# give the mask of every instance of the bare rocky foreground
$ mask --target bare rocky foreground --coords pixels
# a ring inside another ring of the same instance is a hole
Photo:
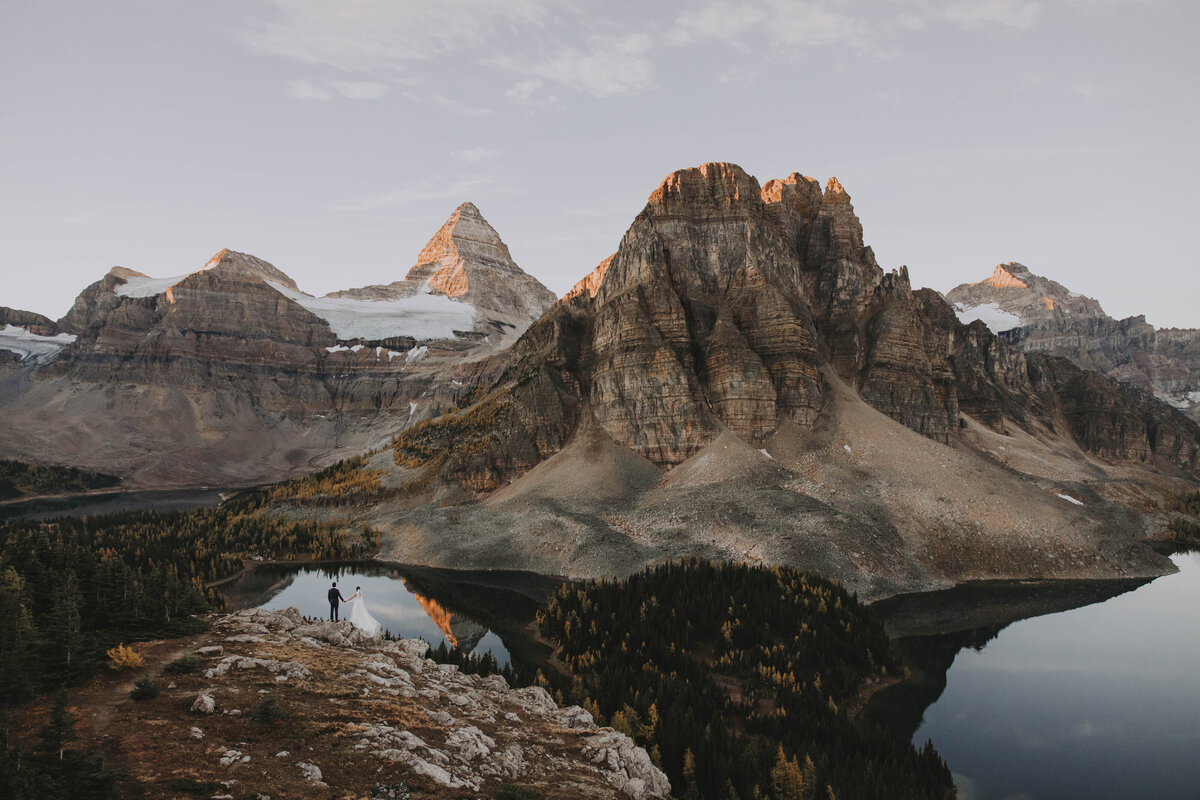
[[[255,609],[220,617],[196,651],[206,660],[196,674],[161,678],[174,681],[153,701],[119,703],[102,729],[104,746],[129,773],[134,797],[180,797],[180,780],[216,784],[205,796],[235,798],[297,798],[486,797],[502,783],[536,787],[543,798],[666,798],[671,791],[666,777],[628,737],[610,728],[598,728],[588,713],[579,707],[559,708],[541,687],[510,689],[500,676],[480,678],[422,658],[426,645],[418,640],[385,641],[366,637],[346,623],[308,622],[294,609],[276,613]],[[270,699],[282,713],[265,723],[255,709]]]

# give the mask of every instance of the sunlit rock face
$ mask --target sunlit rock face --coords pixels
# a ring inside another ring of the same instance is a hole
[[[612,261],[613,256],[609,256],[602,261],[591,272],[573,286],[561,299],[565,301],[585,294],[590,298],[594,298]]]
[[[617,252],[535,325],[509,354],[506,377],[492,389],[501,412],[487,432],[449,462],[449,472],[477,490],[491,490],[561,449],[583,419],[594,419],[610,438],[662,466],[680,464],[728,430],[757,447],[788,421],[807,429],[817,422],[829,396],[824,370],[849,383],[871,406],[937,442],[951,443],[964,412],[1001,431],[1007,424],[1052,424],[1064,405],[1071,407],[1081,445],[1094,452],[1139,461],[1161,456],[1176,466],[1194,470],[1200,429],[1172,416],[1170,409],[1122,399],[1114,381],[1089,384],[1089,393],[1064,389],[1080,372],[1069,364],[1036,360],[996,338],[983,324],[964,326],[937,292],[912,290],[906,268],[886,273],[877,264],[846,191],[835,178],[825,186],[798,174],[762,185],[734,164],[714,163],[672,173],[653,193],[624,236]],[[1041,288],[1011,265],[992,277],[1003,290]],[[1095,301],[1065,297],[1050,304],[1061,309],[1086,308]],[[1173,429],[1170,447],[1155,442],[1157,429]],[[1120,421],[1132,408],[1142,422],[1131,426]]]
[[[1085,369],[1096,371],[1139,387],[1200,422],[1200,329],[1155,329],[1142,315],[1116,320],[1105,313],[1097,301],[1075,293],[1054,281],[1034,274],[1024,265],[1012,263],[997,266],[992,276],[980,282],[957,286],[945,296],[965,323],[979,318],[1009,343],[1025,351],[1058,355]]]

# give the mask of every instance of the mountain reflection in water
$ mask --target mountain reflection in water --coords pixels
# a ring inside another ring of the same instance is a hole
[[[435,647],[441,643],[477,654],[491,653],[502,666],[512,664],[519,668],[538,667],[548,657],[548,649],[532,637],[528,629],[538,607],[560,583],[556,579],[529,573],[492,571],[474,572],[383,565],[376,562],[354,562],[313,566],[262,565],[220,588],[229,609],[257,607],[279,610],[294,606],[305,616],[328,619],[329,607],[325,594],[334,580],[343,596],[350,597],[360,585],[369,611],[394,635],[407,638],[422,638]],[[350,612],[344,605],[342,617]]]
[[[455,646],[467,652],[473,652],[489,631],[485,627],[465,616],[449,610],[432,598],[423,595],[409,587],[407,581],[401,579],[405,586],[439,629],[449,646]]]

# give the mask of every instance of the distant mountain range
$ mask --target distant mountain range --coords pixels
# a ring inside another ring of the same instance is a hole
[[[117,266],[82,292],[60,321],[6,308],[0,311],[0,438],[7,456],[38,462],[68,463],[122,474],[130,485],[245,485],[306,473],[341,455],[386,443],[397,429],[448,409],[486,372],[486,358],[509,347],[557,298],[513,263],[506,246],[473,204],[463,203],[434,235],[404,279],[387,286],[352,289],[321,297],[305,294],[285,272],[254,256],[223,249],[194,273],[162,279]]]
[[[383,533],[382,557],[432,566],[524,569],[570,576],[626,574],[652,562],[689,556],[804,565],[872,597],[988,577],[1107,577],[1159,575],[1171,565],[1140,542],[1163,534],[1168,516],[1157,505],[1168,493],[1195,488],[1200,467],[1200,425],[1178,408],[1196,387],[1191,377],[1166,377],[1163,343],[1187,335],[1152,330],[1156,348],[1137,356],[1116,332],[1094,347],[1082,332],[1109,326],[1099,305],[1012,264],[950,296],[911,287],[907,271],[879,268],[844,187],[795,174],[761,184],[734,164],[714,163],[671,173],[651,195],[613,253],[560,301],[516,266],[496,233],[469,202],[458,208],[401,280],[312,298],[272,265],[251,256],[223,250],[196,273],[158,280],[119,267],[85,290],[62,321],[6,310],[0,346],[13,354],[0,371],[0,441],[8,457],[119,472],[135,485],[246,484],[302,474],[344,456],[370,451],[352,485],[377,487],[362,504],[336,493],[320,500],[325,511]],[[1042,350],[1052,350],[1137,382],[1129,384]],[[1054,350],[1068,329],[1077,342],[1073,351]],[[308,498],[277,501],[283,510],[303,508]]]
[[[1077,365],[1134,384],[1189,415],[1193,420],[1200,421],[1200,329],[1154,329],[1142,315],[1116,320],[1105,313],[1097,301],[1075,293],[1053,281],[1034,274],[1025,265],[1011,263],[998,265],[987,280],[956,286],[945,296],[965,323],[980,318],[1005,341],[1027,351],[1063,356]]]

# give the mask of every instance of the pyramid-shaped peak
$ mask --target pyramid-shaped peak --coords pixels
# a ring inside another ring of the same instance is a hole
[[[1031,274],[1027,268],[1014,262],[997,265],[994,270],[992,275],[980,283],[986,284],[998,289],[1021,289],[1028,288],[1028,284],[1017,277],[1014,273],[1024,273],[1025,277]]]
[[[441,267],[460,264],[465,260],[481,259],[515,268],[507,247],[497,232],[487,221],[472,202],[464,202],[458,206],[420,252],[416,264],[409,273],[408,278],[415,278],[414,272],[420,270],[423,265],[437,264]],[[452,297],[462,293],[447,291]]]
[[[472,250],[476,255],[496,260],[511,262],[511,256],[496,230],[490,225],[473,202],[464,202],[458,206],[428,242],[418,256],[417,265],[464,257],[463,248]]]
[[[216,253],[205,265],[202,271],[211,271],[223,276],[239,280],[256,279],[277,283],[297,291],[298,287],[291,278],[268,262],[254,256],[225,248]]]

